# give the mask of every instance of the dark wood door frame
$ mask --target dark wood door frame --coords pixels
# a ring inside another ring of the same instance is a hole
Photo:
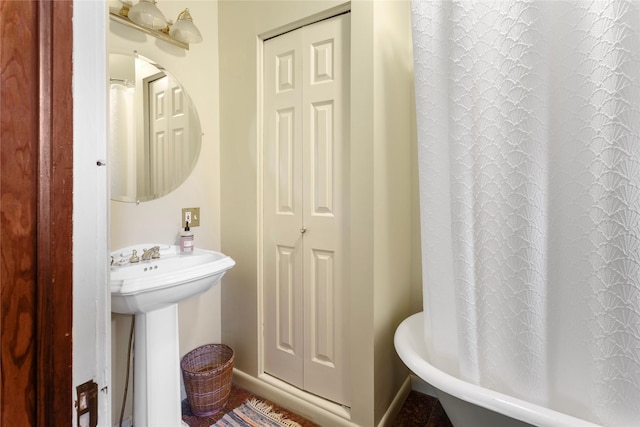
[[[40,1],[0,0],[0,302],[0,425],[43,426],[69,426],[72,421],[72,197],[73,183],[72,0]]]

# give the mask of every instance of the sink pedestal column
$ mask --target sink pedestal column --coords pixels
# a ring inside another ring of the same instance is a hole
[[[167,307],[146,313],[135,314],[134,361],[134,425],[138,427],[153,426],[173,426],[180,427],[188,425],[182,422],[181,409],[181,394],[179,344],[177,303]]]

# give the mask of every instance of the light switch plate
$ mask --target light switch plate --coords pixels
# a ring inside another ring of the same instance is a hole
[[[182,208],[182,212],[181,225],[184,229],[187,213],[190,213],[191,217],[191,222],[189,223],[189,227],[196,227],[200,225],[200,211],[199,207],[193,207],[189,208]]]

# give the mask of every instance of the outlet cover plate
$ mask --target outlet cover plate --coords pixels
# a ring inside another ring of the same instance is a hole
[[[191,208],[182,208],[181,226],[184,228],[185,224],[186,213],[189,212],[191,213],[191,222],[189,223],[189,227],[198,227],[200,224],[200,211],[199,207],[193,207]]]

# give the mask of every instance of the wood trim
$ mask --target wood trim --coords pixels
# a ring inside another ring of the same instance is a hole
[[[0,0],[0,332],[0,425],[41,426],[72,425],[72,253],[73,116],[72,105],[72,0],[50,1]]]
[[[47,241],[51,233],[50,222],[51,192],[51,89],[51,29],[50,25],[52,4],[48,2],[40,2],[38,6],[39,18],[38,24],[39,48],[39,123],[38,165],[39,179],[38,185],[37,234],[37,329],[38,333],[37,350],[37,376],[38,380],[36,384],[37,400],[37,426],[46,426],[46,409],[51,406],[51,397],[47,391],[52,388],[53,376],[42,375],[51,363],[52,353],[52,338],[47,321],[52,317],[50,313],[52,306],[46,302],[53,295],[52,270],[52,265],[50,257],[50,248]]]
[[[36,287],[36,221],[38,113],[37,34],[33,32],[37,21],[37,3],[1,0],[0,5],[0,129],[0,254],[1,258],[0,275],[0,350],[1,357],[0,398],[0,425],[33,426],[36,421],[35,369],[36,349],[35,299]]]
[[[38,224],[38,343],[37,426],[55,426],[72,425],[72,277],[72,207],[73,159],[72,32],[73,4],[71,0],[58,1],[41,1],[39,5],[40,67],[40,134],[39,157]]]

